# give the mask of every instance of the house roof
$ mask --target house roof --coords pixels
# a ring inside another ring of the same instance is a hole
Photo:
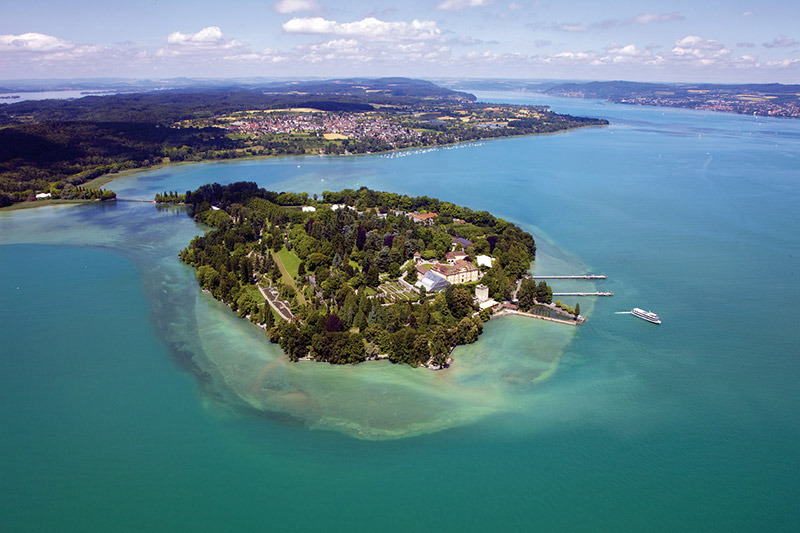
[[[421,280],[417,282],[417,286],[425,287],[426,291],[438,291],[444,289],[451,284],[440,276],[437,275],[432,272],[428,272]]]
[[[461,251],[453,251],[451,252],[447,252],[445,256],[447,260],[454,259],[464,258],[468,256],[465,252]]]
[[[464,248],[467,248],[473,246],[473,243],[466,239],[459,237],[451,236],[451,240],[453,243],[457,243],[461,244]]]
[[[462,260],[457,260],[452,266],[440,265],[432,265],[431,270],[437,272],[443,276],[448,276],[460,273],[473,271],[478,269],[472,263]]]

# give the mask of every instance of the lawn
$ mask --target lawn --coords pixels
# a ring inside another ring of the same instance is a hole
[[[296,278],[298,275],[298,268],[301,261],[299,257],[293,251],[289,251],[284,245],[278,253],[284,266],[286,270],[292,278]]]
[[[272,256],[282,274],[282,281],[287,285],[293,288],[296,292],[298,300],[302,304],[306,303],[304,296],[295,283],[294,279],[298,274],[298,268],[300,263],[300,259],[294,252],[287,250],[285,246],[277,253],[272,252]]]

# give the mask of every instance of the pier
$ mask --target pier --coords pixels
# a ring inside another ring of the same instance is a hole
[[[524,316],[527,317],[551,322],[574,326],[581,326],[585,320],[582,316],[580,321],[568,319],[557,318],[516,310],[504,309],[494,314],[493,313],[492,318],[510,315]]]
[[[595,279],[607,279],[607,275],[603,274],[598,275],[590,274],[584,275],[534,275],[530,277],[533,279]]]
[[[614,292],[554,292],[552,296],[614,296]]]

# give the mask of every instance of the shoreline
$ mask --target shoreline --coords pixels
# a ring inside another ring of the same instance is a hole
[[[196,161],[188,161],[164,162],[149,166],[124,170],[116,173],[103,174],[81,185],[87,188],[99,188],[118,179],[126,177],[142,172],[158,170],[175,166],[244,161],[252,161],[283,158],[334,157],[361,157],[365,156],[408,152],[414,150],[424,150],[458,146],[473,143],[496,141],[526,137],[553,135],[590,128],[606,127],[611,124],[592,124],[550,132],[511,135],[500,137],[493,137],[469,140],[443,144],[398,148],[382,151],[366,153],[334,154],[301,154],[279,155],[252,155],[230,159],[207,159]]]
[[[44,199],[31,202],[20,202],[0,208],[0,212],[10,212],[27,209],[31,209],[41,207],[64,205],[75,205],[99,202],[107,202],[111,203],[116,201],[116,199],[110,200],[88,199],[79,200],[61,199]]]
[[[512,135],[460,141],[452,143],[413,147],[398,148],[390,150],[359,154],[315,154],[273,155],[253,155],[231,159],[206,159],[198,161],[190,161],[162,162],[146,167],[141,167],[123,170],[115,173],[110,173],[99,176],[80,185],[89,189],[99,189],[119,179],[131,176],[141,172],[154,171],[175,166],[242,161],[251,161],[282,158],[330,157],[354,157],[405,152],[413,150],[423,150],[458,146],[481,142],[498,141],[507,139],[545,135],[554,135],[582,129],[608,126],[610,124],[591,124],[552,132],[548,132]],[[39,207],[49,205],[88,203],[98,200],[66,200],[57,199],[32,202],[19,202],[6,207],[0,208],[0,212]]]

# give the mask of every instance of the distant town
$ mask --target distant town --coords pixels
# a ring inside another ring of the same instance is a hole
[[[544,106],[503,105],[474,103],[466,99],[451,99],[447,101],[429,101],[391,106],[378,106],[372,111],[330,111],[305,107],[240,111],[203,118],[180,121],[173,127],[184,128],[220,128],[228,132],[229,138],[239,143],[239,151],[254,155],[307,154],[316,153],[333,155],[355,153],[372,153],[390,150],[448,144],[490,138],[552,132],[584,126],[605,125],[607,121],[556,114]]]
[[[506,79],[492,80],[479,80],[461,79],[457,80],[438,80],[441,84],[454,88],[467,88],[471,90],[504,91],[518,91],[577,98],[598,99],[613,103],[682,108],[784,118],[800,118],[800,85],[768,84],[738,84],[732,85],[676,83],[651,83],[620,81],[596,82],[576,82],[572,83]]]
[[[758,86],[684,85],[664,86],[628,83],[616,83],[604,84],[599,82],[594,84],[561,85],[547,90],[548,94],[571,97],[586,98],[602,98],[612,103],[684,108],[786,118],[800,118],[800,86],[786,86],[775,84]]]

